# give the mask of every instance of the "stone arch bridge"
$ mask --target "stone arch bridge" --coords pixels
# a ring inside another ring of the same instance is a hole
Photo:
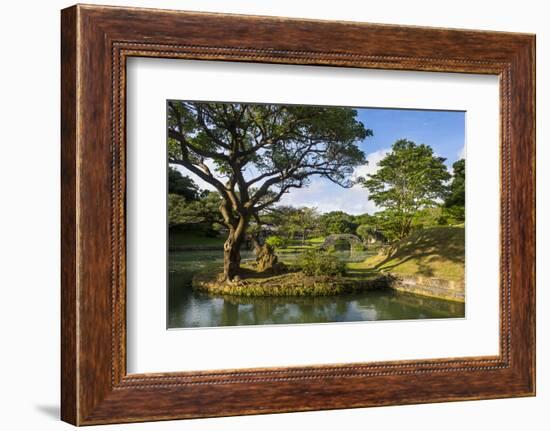
[[[319,247],[324,250],[328,249],[333,246],[340,241],[345,241],[349,243],[351,248],[360,247],[365,247],[365,243],[361,239],[361,238],[355,235],[351,234],[331,234],[325,238],[324,242]]]

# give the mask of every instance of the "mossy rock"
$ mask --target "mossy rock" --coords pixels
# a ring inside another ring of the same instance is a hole
[[[286,268],[283,263],[278,261],[278,256],[276,255],[272,246],[268,244],[262,245],[257,252],[256,261],[256,267],[257,271],[261,272],[270,271],[275,274],[279,274],[284,272]]]

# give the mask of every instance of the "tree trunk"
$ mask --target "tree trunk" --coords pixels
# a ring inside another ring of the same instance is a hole
[[[404,238],[408,236],[410,234],[412,221],[412,217],[406,219],[404,225],[403,229],[402,238]]]
[[[234,232],[230,232],[227,239],[224,244],[224,267],[223,280],[232,280],[235,276],[239,275],[241,257],[240,254],[240,249],[242,241],[241,242]]]
[[[248,219],[242,218],[239,221],[236,227],[230,228],[227,239],[224,244],[224,264],[223,281],[232,281],[240,272],[240,265],[241,259],[240,250],[246,235],[246,228],[248,223]]]

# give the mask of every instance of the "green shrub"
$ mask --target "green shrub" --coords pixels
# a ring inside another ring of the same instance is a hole
[[[298,258],[297,263],[304,274],[309,276],[326,275],[344,275],[346,270],[346,266],[344,262],[342,262],[332,253],[316,249],[314,250],[307,250]]]
[[[287,243],[285,239],[279,236],[270,236],[266,239],[265,243],[275,249],[285,247]]]

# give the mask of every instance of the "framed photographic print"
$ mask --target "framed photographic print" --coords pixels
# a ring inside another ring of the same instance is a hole
[[[535,394],[535,71],[534,35],[79,5],[62,10],[62,420],[80,425],[526,396]]]

